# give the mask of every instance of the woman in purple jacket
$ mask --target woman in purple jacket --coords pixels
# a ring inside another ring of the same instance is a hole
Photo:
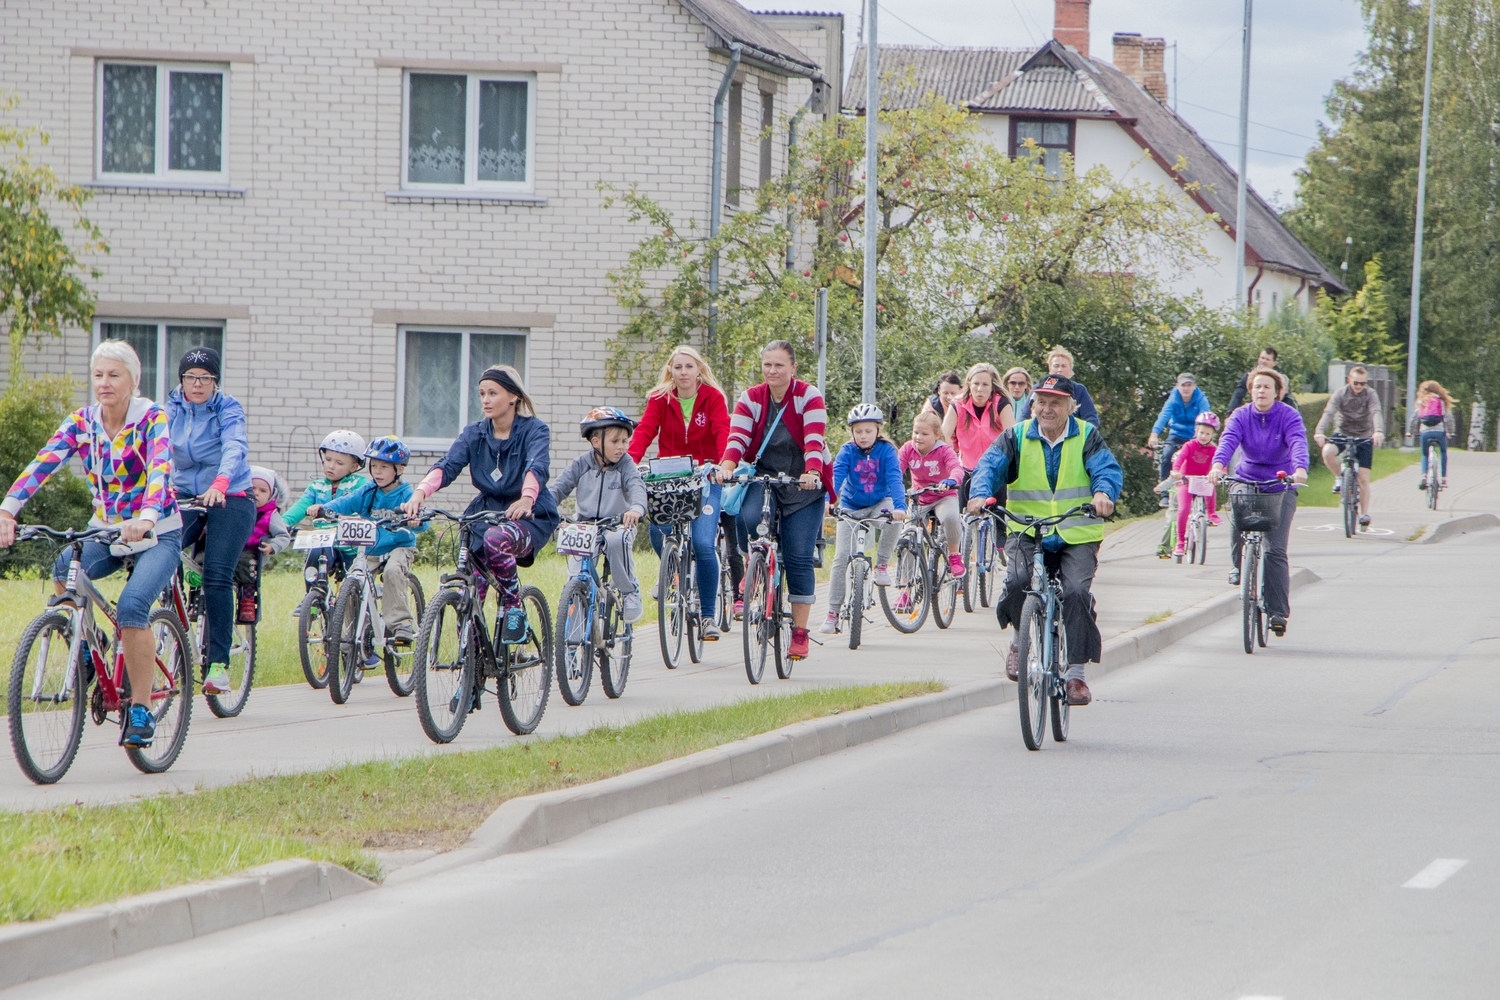
[[[1285,376],[1273,369],[1259,368],[1249,375],[1251,405],[1233,411],[1216,450],[1210,476],[1215,483],[1224,475],[1228,462],[1238,448],[1243,454],[1235,473],[1239,478],[1268,481],[1285,472],[1292,483],[1306,483],[1309,460],[1306,430],[1298,410],[1277,400],[1286,391]],[[1287,544],[1297,503],[1297,490],[1289,486],[1265,487],[1264,492],[1281,492],[1284,496],[1277,528],[1267,533],[1264,591],[1270,626],[1278,636],[1284,634],[1290,610]],[[1229,584],[1238,586],[1241,543],[1238,531],[1232,531],[1232,561],[1236,568],[1229,573]]]

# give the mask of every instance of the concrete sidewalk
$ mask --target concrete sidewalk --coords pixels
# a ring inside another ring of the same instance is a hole
[[[187,791],[226,784],[251,776],[320,769],[348,762],[475,749],[515,742],[490,698],[451,745],[436,747],[422,734],[411,699],[396,699],[378,674],[356,689],[348,705],[334,706],[325,693],[298,685],[257,690],[242,718],[218,721],[198,702],[183,755],[167,775],[147,776],[134,771],[116,745],[113,728],[88,725],[77,761],[62,782],[46,788],[32,785],[13,764],[0,763],[0,809],[29,809],[69,803],[118,801],[168,790]],[[843,636],[834,636],[796,666],[792,680],[778,681],[770,670],[760,686],[750,687],[743,671],[739,630],[707,648],[705,662],[669,672],[661,665],[654,622],[642,622],[626,694],[616,702],[606,699],[596,685],[583,707],[568,708],[554,690],[537,736],[580,732],[601,724],[623,724],[670,709],[690,709],[810,687],[884,681],[937,679],[953,686],[1000,679],[1010,634],[1000,632],[989,609],[965,615],[961,605],[952,628],[942,632],[930,621],[915,636],[896,633],[877,612],[859,651],[848,651]],[[1211,530],[1208,566],[1191,566],[1153,557],[1161,521],[1152,519],[1124,526],[1105,539],[1095,590],[1106,644],[1153,620],[1178,618],[1227,596],[1228,533],[1225,527]],[[1449,467],[1454,488],[1445,495],[1442,512],[1423,509],[1413,469],[1376,483],[1376,528],[1391,532],[1346,539],[1321,527],[1338,521],[1338,509],[1302,508],[1292,546],[1293,564],[1310,567],[1321,577],[1336,576],[1423,528],[1427,534],[1440,522],[1500,508],[1500,456],[1455,454]]]

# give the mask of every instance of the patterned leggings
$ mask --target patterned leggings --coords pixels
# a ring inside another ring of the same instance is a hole
[[[521,603],[518,570],[518,560],[533,554],[533,542],[531,532],[524,525],[514,522],[505,522],[486,529],[483,538],[483,548],[481,553],[486,565],[496,576],[500,586],[499,603],[502,608],[517,606]],[[484,584],[481,583],[480,601],[484,598]]]

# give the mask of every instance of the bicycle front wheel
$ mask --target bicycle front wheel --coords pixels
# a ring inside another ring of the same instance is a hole
[[[716,604],[718,629],[722,633],[727,633],[734,623],[733,606],[736,597],[729,555],[729,543],[721,533],[718,547],[719,563],[718,596]]]
[[[156,727],[153,741],[150,747],[126,747],[127,757],[136,768],[144,773],[160,773],[170,769],[182,750],[190,723],[192,703],[193,661],[190,644],[175,611],[159,608],[149,616],[148,625],[155,641],[155,665],[154,684],[149,696]]]
[[[972,613],[976,607],[985,604],[977,569],[981,556],[976,558],[977,554],[983,551],[980,547],[983,542],[980,529],[982,526],[966,522],[963,529],[962,548],[962,557],[967,571],[961,585],[964,609],[966,613]]]
[[[1351,537],[1358,531],[1358,479],[1356,471],[1352,468],[1345,468],[1341,475],[1341,503],[1343,515],[1344,527],[1346,537]]]
[[[409,697],[413,691],[413,676],[415,656],[414,639],[413,645],[401,647],[395,646],[387,632],[387,647],[384,652],[384,664],[388,685],[394,694],[400,697]],[[400,580],[388,581],[386,594],[392,584],[405,587],[408,604],[415,621],[420,622],[425,612],[425,596],[419,581],[413,573],[402,574]]]
[[[959,581],[952,576],[946,553],[946,545],[940,532],[937,546],[927,553],[929,560],[929,587],[931,598],[933,619],[940,629],[946,629],[951,625],[955,615],[958,599]]]
[[[764,552],[753,550],[747,562],[744,579],[744,608],[741,626],[745,668],[748,680],[753,685],[758,685],[762,678],[775,624],[767,611],[770,582],[768,568]]]
[[[659,576],[657,604],[659,643],[664,663],[668,669],[674,669],[679,665],[686,629],[686,603],[683,593],[683,571],[680,548],[675,541],[669,539],[663,550]]]
[[[785,583],[785,575],[778,575],[772,597],[773,614],[771,619],[774,624],[772,632],[774,659],[777,676],[781,680],[789,679],[792,674],[794,661],[789,654],[791,634],[791,615],[786,606]]]
[[[328,620],[328,689],[333,703],[343,705],[351,695],[356,670],[362,672],[365,644],[360,634],[359,621],[363,600],[363,582],[355,577],[346,579],[340,590],[334,609]]]
[[[422,729],[433,742],[443,744],[450,742],[457,736],[473,703],[474,670],[475,666],[473,650],[465,631],[467,620],[461,610],[466,595],[459,589],[447,587],[439,591],[422,616],[414,650],[413,681],[417,712]]]
[[[919,544],[909,534],[898,542],[893,564],[891,585],[878,589],[883,611],[891,625],[899,631],[908,634],[917,632],[926,620],[929,610],[928,575]]]
[[[1004,566],[1003,551],[1003,540],[991,524],[985,522],[981,527],[979,543],[976,547],[983,569],[977,580],[980,606],[987,608],[998,601],[999,570]],[[971,568],[969,575],[975,573]]]
[[[301,667],[308,684],[315,689],[322,689],[328,685],[327,665],[326,629],[328,610],[326,595],[320,591],[310,591],[304,598],[299,610],[299,634],[298,639]]]
[[[1018,645],[1018,703],[1023,741],[1029,750],[1040,750],[1043,741],[1046,717],[1048,664],[1045,646],[1046,627],[1044,606],[1041,598],[1034,594],[1027,597],[1022,610],[1019,630],[1015,641]]]
[[[1243,647],[1246,654],[1254,654],[1256,621],[1259,613],[1258,579],[1257,574],[1259,559],[1260,540],[1258,533],[1243,543],[1240,569],[1242,596]]]
[[[23,773],[36,784],[53,784],[67,772],[79,748],[88,692],[82,673],[70,655],[70,619],[58,611],[47,611],[31,620],[16,649],[8,686],[7,709],[11,742],[15,758]]]
[[[1441,459],[1440,450],[1436,444],[1431,444],[1427,450],[1428,468],[1428,494],[1427,499],[1429,508],[1435,510],[1439,509],[1439,494],[1441,487],[1440,463]]]
[[[568,706],[580,706],[586,698],[591,685],[594,657],[594,627],[590,609],[590,585],[586,580],[573,579],[566,584],[558,601],[554,642],[555,666],[560,694]]]
[[[613,700],[623,695],[628,677],[633,647],[633,626],[625,623],[620,602],[615,595],[609,594],[603,612],[605,620],[604,646],[599,652],[599,664],[601,680],[606,696]]]
[[[1056,671],[1052,678],[1049,702],[1052,734],[1055,742],[1062,743],[1068,739],[1070,716],[1070,706],[1067,699],[1064,672],[1069,662],[1066,637],[1066,626],[1059,620],[1054,623],[1054,646],[1053,665]]]
[[[525,639],[519,644],[503,648],[504,667],[498,682],[498,697],[501,714],[506,725],[515,735],[527,735],[534,731],[544,713],[551,687],[553,654],[551,612],[544,595],[534,586],[522,587],[521,598],[528,625]]]
[[[866,604],[865,593],[868,566],[863,558],[853,558],[849,563],[846,590],[845,608],[848,612],[848,647],[852,650],[859,648],[862,636],[862,628]]]
[[[240,714],[248,700],[254,679],[257,625],[253,622],[237,623],[233,627],[227,671],[231,682],[231,691],[226,694],[207,694],[205,699],[212,714],[219,718],[230,718]]]

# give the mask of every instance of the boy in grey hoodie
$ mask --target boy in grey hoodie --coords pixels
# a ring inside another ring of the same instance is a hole
[[[590,443],[590,450],[577,458],[550,484],[550,492],[557,503],[576,491],[578,517],[588,519],[620,516],[622,526],[605,531],[605,554],[621,596],[621,607],[626,623],[633,624],[641,618],[643,610],[631,554],[636,525],[647,511],[647,493],[639,471],[626,454],[635,422],[622,411],[613,407],[595,407],[580,423],[581,436]]]

